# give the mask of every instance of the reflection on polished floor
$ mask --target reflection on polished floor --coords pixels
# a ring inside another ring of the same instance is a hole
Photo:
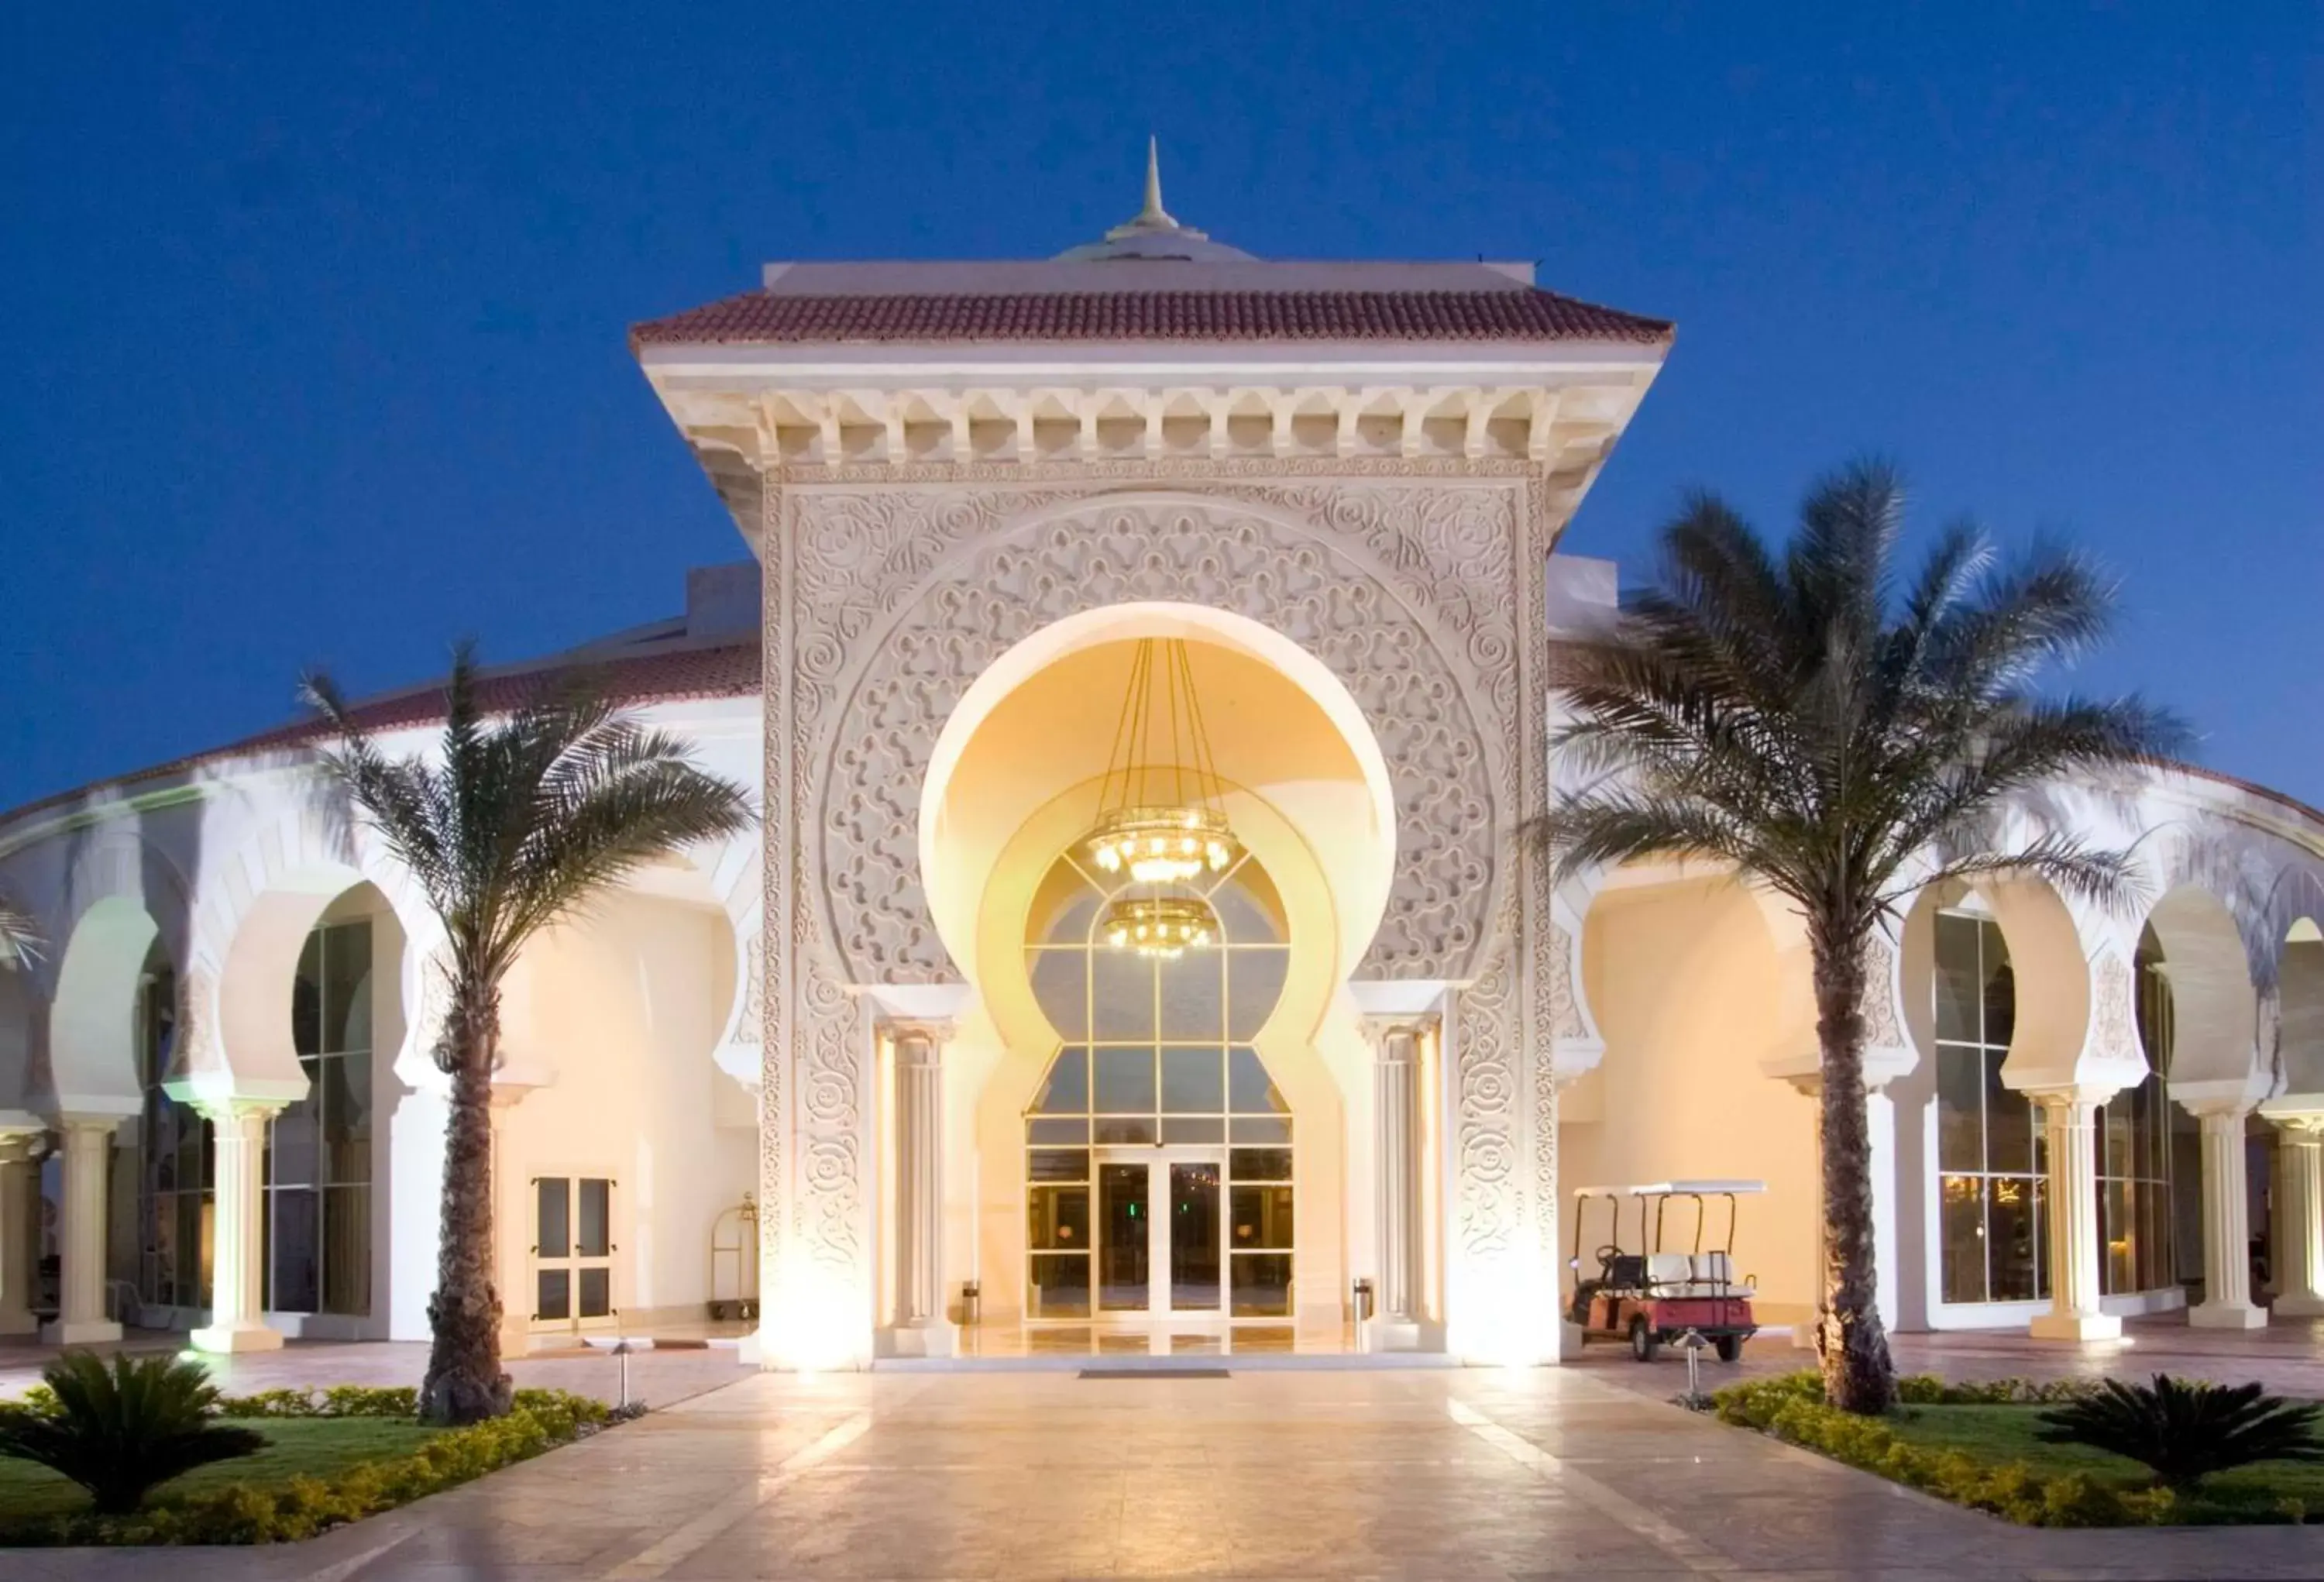
[[[1320,1577],[1475,1582],[1670,1582],[1690,1577],[1923,1582],[2317,1576],[2312,1527],[2097,1531],[2019,1529],[1610,1385],[1599,1369],[1317,1371],[1217,1370],[1135,1383],[1083,1379],[1071,1373],[753,1374],[620,1428],[316,1540],[251,1550],[32,1551],[8,1557],[6,1575],[57,1582],[290,1582],[332,1576],[346,1582],[719,1582],[772,1577],[1032,1582],[1097,1577]]]
[[[1345,1355],[1359,1351],[1351,1325],[1314,1326],[1286,1323],[1231,1323],[1162,1319],[1133,1324],[996,1324],[963,1327],[958,1334],[959,1356],[987,1359],[1089,1356]]]

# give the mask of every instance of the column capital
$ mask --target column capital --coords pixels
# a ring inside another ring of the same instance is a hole
[[[2256,1106],[2259,1115],[2286,1134],[2287,1140],[2296,1144],[2316,1142],[2324,1135],[2324,1094],[2288,1094],[2266,1101]]]
[[[6,1163],[28,1157],[39,1145],[48,1129],[42,1121],[28,1113],[20,1111],[0,1111],[0,1163]],[[5,1226],[0,1226],[0,1241],[5,1241]]]
[[[2182,1107],[2206,1124],[2227,1127],[2231,1124],[2237,1128],[2255,1112],[2255,1106],[2249,1102],[2222,1097],[2181,1100]]]
[[[117,1131],[130,1115],[76,1110],[53,1112],[44,1117],[48,1129],[69,1136],[101,1133],[109,1135]]]
[[[236,1104],[267,1104],[278,1110],[308,1096],[313,1085],[303,1073],[293,1078],[252,1078],[220,1070],[204,1070],[170,1078],[161,1085],[168,1096],[215,1119],[213,1108],[223,1111]]]
[[[1365,1014],[1359,1017],[1360,1025],[1381,1059],[1390,1059],[1393,1041],[1400,1037],[1417,1039],[1434,1034],[1441,1025],[1441,1016],[1432,1010],[1426,1013]]]
[[[220,1128],[231,1126],[236,1122],[253,1119],[270,1121],[288,1106],[288,1100],[271,1096],[238,1096],[231,1095],[204,1095],[189,1101],[190,1108]]]
[[[847,992],[866,1003],[882,1032],[898,1023],[953,1023],[968,1012],[975,992],[966,984],[861,984],[850,985]]]
[[[899,1051],[908,1047],[925,1050],[929,1059],[939,1058],[943,1049],[957,1033],[957,1022],[949,1018],[911,1017],[881,1020],[879,1026],[892,1046]]]
[[[2255,1072],[2240,1077],[2223,1079],[2173,1080],[2166,1084],[2170,1097],[2190,1114],[2209,1121],[2241,1118],[2253,1113],[2267,1095],[2267,1080]]]
[[[2099,1081],[2019,1089],[2030,1103],[2047,1108],[2089,1111],[2104,1105],[2123,1090],[2119,1085]]]

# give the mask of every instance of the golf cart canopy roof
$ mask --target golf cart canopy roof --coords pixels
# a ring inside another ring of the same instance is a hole
[[[1675,1180],[1636,1185],[1591,1186],[1576,1189],[1573,1193],[1577,1198],[1593,1196],[1714,1195],[1763,1193],[1766,1189],[1764,1181],[1752,1180],[1705,1179]]]

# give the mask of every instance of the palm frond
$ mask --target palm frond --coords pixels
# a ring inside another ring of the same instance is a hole
[[[582,670],[541,676],[505,715],[488,717],[473,646],[456,647],[445,686],[445,717],[436,759],[388,757],[364,729],[335,684],[325,674],[308,677],[306,696],[338,739],[318,760],[361,817],[412,874],[444,925],[457,971],[477,985],[495,985],[530,938],[642,864],[687,845],[739,832],[753,819],[744,790],[696,767],[681,739],[639,726],[609,702],[600,676]]]
[[[87,1351],[70,1351],[48,1365],[42,1375],[54,1400],[50,1410],[14,1410],[0,1414],[0,1457],[42,1464],[87,1489],[100,1515],[134,1512],[149,1490],[197,1467],[255,1453],[265,1447],[263,1436],[246,1429],[220,1425],[213,1420],[218,1396],[200,1365],[171,1356],[114,1356],[109,1363]]]
[[[5,903],[0,903],[0,968],[17,967],[41,959],[43,939],[38,924],[31,915]]]
[[[1566,724],[1553,744],[1574,784],[1535,832],[1567,863],[1684,850],[1715,851],[1814,907],[1846,907],[1824,938],[1855,938],[1897,900],[1894,885],[1929,854],[1963,849],[2013,800],[2075,776],[2099,774],[2175,752],[2186,737],[2176,718],[2138,698],[2044,700],[2028,689],[2045,666],[2080,651],[2106,632],[2115,607],[2113,585],[2084,556],[2043,545],[2003,565],[1973,525],[1947,528],[1910,578],[1895,569],[1905,495],[1895,468],[1874,460],[1842,468],[1810,489],[1796,533],[1779,560],[1728,507],[1708,495],[1691,495],[1664,533],[1661,585],[1632,597],[1609,635],[1567,651]],[[2053,839],[1978,863],[2043,874],[2078,895],[2123,895],[2128,865]]]
[[[2093,1393],[2043,1413],[2037,1437],[2046,1442],[2084,1445],[2119,1455],[2148,1466],[2165,1487],[2190,1491],[2213,1474],[2263,1461],[2324,1462],[2324,1443],[2316,1433],[2324,1405],[2269,1395],[2257,1382],[2232,1387],[2156,1374],[2151,1384],[2136,1384],[2102,1378]]]
[[[1988,833],[2057,782],[2135,765],[2172,750],[2184,736],[2173,717],[2141,700],[2044,699],[2033,689],[2045,667],[2078,653],[2106,633],[2115,610],[2113,585],[2080,555],[2043,546],[2004,565],[1971,524],[1948,527],[1910,577],[1899,570],[1905,493],[1895,468],[1874,460],[1845,467],[1815,484],[1780,557],[1714,496],[1692,495],[1662,534],[1657,585],[1628,597],[1609,634],[1561,653],[1565,721],[1552,741],[1561,774],[1548,811],[1526,828],[1560,874],[1657,856],[1714,858],[1789,899],[1804,921],[1821,988],[1842,988],[1861,966],[1864,940],[1926,881],[2009,872],[2036,875],[2074,896],[2117,902],[2137,893],[2131,857],[2053,834],[1996,852]],[[1827,1390],[1851,1411],[1880,1411],[1893,1374],[1877,1323],[1849,1293],[1874,1290],[1870,1270],[1854,1266],[1830,1277],[1838,1344],[1825,1350]],[[1819,1022],[1828,1070],[1861,1061],[1861,1025],[1845,1015]],[[1827,1201],[1870,1202],[1869,1187]],[[1835,1085],[1825,1086],[1825,1124],[1832,1121]]]
[[[2124,909],[2149,898],[2130,853],[2094,847],[2063,833],[2049,832],[2025,846],[2010,851],[1975,853],[1943,861],[1916,875],[1914,889],[1924,889],[1957,882],[1972,884],[1979,878],[1997,876],[2028,876],[2039,878],[2067,895],[2107,909]]]

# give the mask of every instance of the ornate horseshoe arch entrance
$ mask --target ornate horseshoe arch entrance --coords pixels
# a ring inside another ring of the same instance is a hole
[[[1394,874],[1378,928],[1354,976],[1440,1017],[1442,1146],[1427,1155],[1444,1179],[1441,1309],[1453,1349],[1509,1358],[1526,1353],[1523,1311],[1554,1283],[1552,1075],[1547,1046],[1554,946],[1545,878],[1515,834],[1543,795],[1538,696],[1546,652],[1517,612],[1538,605],[1541,563],[1524,472],[1505,476],[1314,482],[1254,480],[1245,487],[1092,494],[1040,487],[853,487],[827,481],[770,494],[766,565],[769,811],[761,1154],[770,1289],[763,1345],[771,1362],[861,1361],[881,1310],[940,1328],[947,1290],[935,1249],[880,1245],[881,1149],[908,1172],[909,1136],[888,1140],[878,1115],[881,1043],[896,1050],[898,1078],[945,1034],[922,1009],[956,1007],[966,991],[929,904],[921,865],[921,806],[939,738],[978,677],[1045,628],[1110,606],[1157,602],[1225,611],[1277,633],[1337,680],[1378,744],[1396,824]]]

